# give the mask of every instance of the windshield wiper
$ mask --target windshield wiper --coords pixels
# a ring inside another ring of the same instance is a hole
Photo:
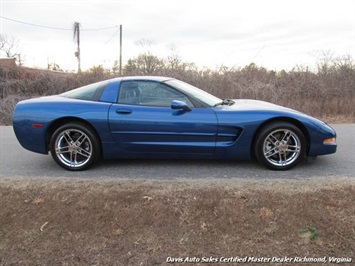
[[[230,106],[234,104],[235,102],[233,100],[229,99],[222,99],[222,101],[214,105],[214,107],[222,105],[226,105]]]

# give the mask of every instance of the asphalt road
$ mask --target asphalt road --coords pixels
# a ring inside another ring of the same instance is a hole
[[[81,172],[73,172],[67,171],[57,166],[50,155],[43,155],[34,153],[26,150],[19,145],[11,127],[7,126],[0,126],[0,178],[22,177],[37,178],[53,178],[66,177],[94,179],[144,179],[148,180],[155,179],[186,179],[209,178],[218,179],[241,178],[262,178],[303,179],[314,177],[331,177],[335,176],[344,177],[355,177],[355,124],[338,124],[333,126],[337,132],[338,150],[336,154],[321,156],[316,159],[309,159],[291,170],[287,171],[272,171],[266,169],[255,162],[247,161],[223,161],[201,160],[125,160],[103,161],[89,170]]]

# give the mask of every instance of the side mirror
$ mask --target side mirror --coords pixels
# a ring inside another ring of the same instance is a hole
[[[173,100],[171,103],[171,108],[175,110],[182,110],[187,112],[192,110],[191,109],[185,102],[177,100]]]

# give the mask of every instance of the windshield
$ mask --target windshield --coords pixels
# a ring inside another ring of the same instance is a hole
[[[200,89],[189,84],[175,79],[172,79],[165,82],[165,83],[171,86],[176,88],[182,92],[195,98],[201,101],[211,107],[216,105],[218,103],[222,100]]]

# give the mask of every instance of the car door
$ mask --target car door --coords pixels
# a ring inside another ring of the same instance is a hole
[[[151,81],[130,81],[122,81],[119,93],[118,102],[112,105],[109,111],[109,124],[113,138],[120,147],[128,152],[143,153],[188,153],[213,154],[215,149],[217,130],[217,119],[213,110],[209,108],[195,108],[187,96],[176,90],[162,83]],[[192,109],[188,111],[171,109],[171,103],[174,100],[179,100],[184,102]]]

